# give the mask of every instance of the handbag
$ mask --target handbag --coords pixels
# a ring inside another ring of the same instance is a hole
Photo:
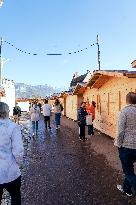
[[[86,125],[92,125],[92,114],[90,114],[86,116]]]

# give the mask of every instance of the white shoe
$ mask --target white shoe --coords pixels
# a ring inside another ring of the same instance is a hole
[[[117,189],[123,193],[124,193],[124,191],[122,185],[117,185]]]
[[[60,125],[58,125],[58,129],[60,129]]]
[[[121,192],[126,194],[128,197],[132,197],[133,195],[134,194],[129,194],[125,192],[124,191],[122,185],[117,185],[117,189]]]

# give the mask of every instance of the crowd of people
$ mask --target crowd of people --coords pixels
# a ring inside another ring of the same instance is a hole
[[[45,127],[46,131],[48,128],[49,130],[51,129],[50,120],[52,113],[53,111],[54,113],[55,118],[54,116],[54,118],[56,126],[56,130],[60,129],[60,126],[61,114],[63,110],[63,106],[57,98],[55,101],[53,106],[53,110],[52,107],[48,102],[48,99],[46,99],[45,98],[44,103],[40,108],[39,105],[38,106],[37,102],[34,102],[30,108],[30,113],[29,111],[30,115],[32,124],[32,130],[33,136],[36,135],[37,135],[38,127],[38,123],[40,118],[41,112],[42,112],[44,119]]]
[[[19,109],[14,109],[14,123],[9,118],[9,107],[5,102],[0,102],[0,165],[0,202],[2,198],[3,190],[4,188],[10,193],[11,197],[11,205],[21,205],[21,194],[20,190],[21,184],[21,173],[19,168],[22,162],[23,156],[23,145],[20,127],[18,125],[21,112],[18,105],[14,106]],[[117,134],[114,145],[118,147],[119,155],[122,165],[123,170],[125,177],[123,185],[117,185],[118,190],[124,193],[128,196],[132,196],[136,195],[136,175],[134,171],[134,164],[136,161],[136,93],[130,92],[126,97],[126,102],[127,106],[123,108],[121,112],[120,112],[117,129]],[[85,130],[86,124],[88,128],[88,136],[94,136],[93,122],[95,119],[95,110],[96,104],[93,100],[90,105],[88,100],[87,102],[82,102],[81,106],[78,111],[78,116],[79,136],[82,141],[86,141]],[[52,107],[48,104],[48,100],[46,99],[43,106],[40,107],[36,102],[31,106],[30,110],[30,114],[32,123],[33,135],[37,135],[38,128],[38,124],[40,117],[41,110],[44,117],[45,129],[51,129],[50,118],[52,114]],[[54,104],[54,113],[55,117],[56,129],[60,129],[60,125],[61,113],[63,111],[63,107],[57,98]]]

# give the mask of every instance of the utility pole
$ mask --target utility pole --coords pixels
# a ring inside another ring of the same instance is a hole
[[[2,84],[2,44],[3,40],[1,36],[0,41],[0,88]]]
[[[101,70],[100,65],[100,51],[99,40],[99,36],[97,34],[97,41],[98,53],[98,66],[99,70]]]

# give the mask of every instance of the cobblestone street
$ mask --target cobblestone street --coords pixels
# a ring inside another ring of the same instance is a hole
[[[117,151],[113,146],[112,140],[96,131],[94,137],[89,139],[85,142],[78,141],[78,128],[76,123],[63,117],[60,131],[56,131],[54,123],[52,120],[52,127],[51,131],[45,131],[43,119],[42,118],[39,124],[39,132],[37,138],[30,140],[29,135],[30,124],[29,119],[27,122],[23,122],[27,128],[24,132],[27,137],[24,139],[25,149],[24,166],[22,170],[22,204],[25,205],[98,205],[133,205],[136,203],[135,199],[129,199],[125,196],[120,194],[116,188],[117,183],[122,182],[122,176],[120,164],[118,158]]]

